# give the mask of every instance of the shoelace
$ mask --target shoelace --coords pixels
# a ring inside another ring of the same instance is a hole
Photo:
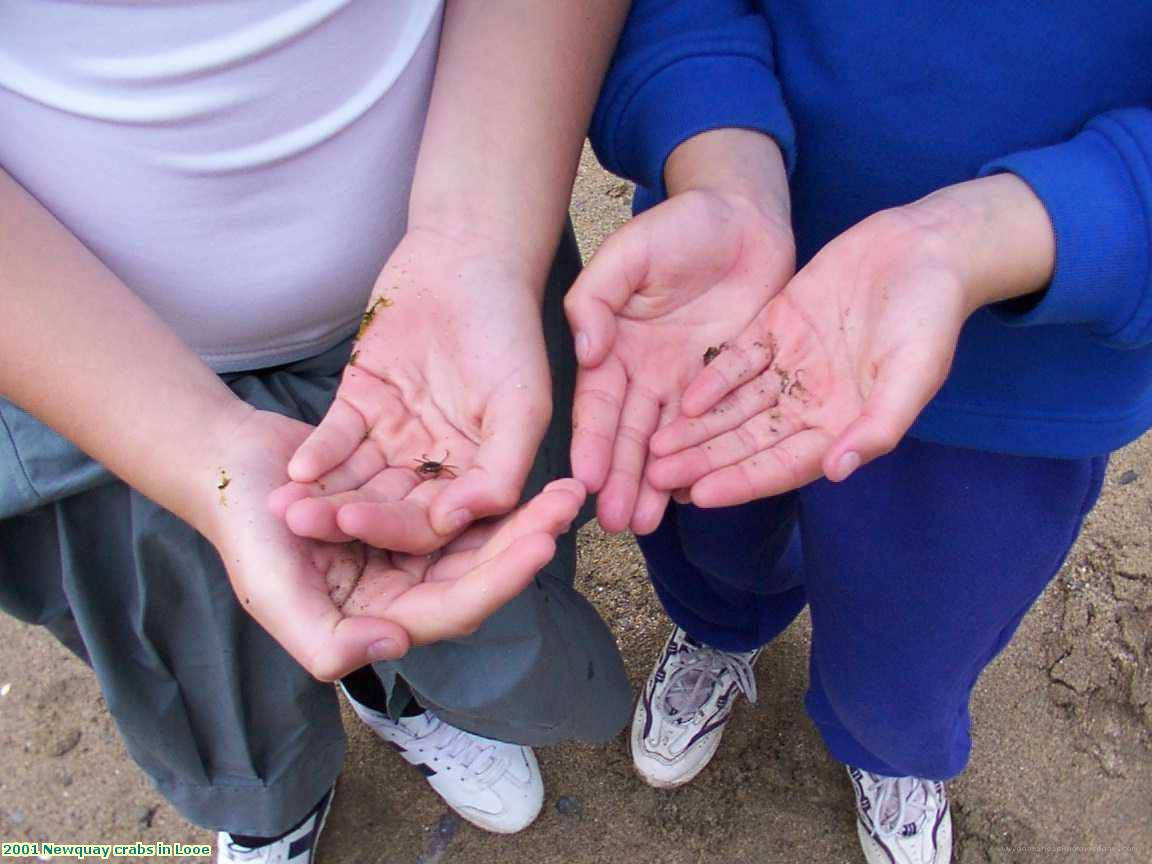
[[[885,777],[870,775],[877,784],[877,790],[874,799],[876,816],[873,822],[872,834],[882,839],[890,839],[902,833],[904,826],[910,823],[918,823],[926,811],[941,807],[933,782],[913,777]]]
[[[473,736],[463,730],[453,727],[430,714],[437,727],[428,737],[437,751],[445,752],[446,756],[458,762],[476,778],[489,785],[501,777],[506,767],[504,760],[496,755],[496,746],[482,744]]]
[[[663,698],[658,706],[667,717],[678,722],[684,722],[693,717],[708,700],[718,682],[725,673],[730,674],[739,689],[753,704],[757,698],[755,679],[751,664],[755,654],[750,657],[722,651],[705,645],[698,645],[688,652],[681,651],[676,660],[677,668],[671,673],[669,683]]]

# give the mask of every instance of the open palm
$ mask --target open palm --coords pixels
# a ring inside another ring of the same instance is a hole
[[[554,555],[555,537],[567,529],[585,498],[583,487],[572,479],[554,482],[509,517],[472,526],[436,555],[416,556],[384,552],[357,542],[333,543],[298,537],[267,506],[268,494],[283,481],[286,463],[312,429],[306,425],[269,412],[255,412],[235,433],[221,469],[219,500],[207,535],[222,557],[235,591],[244,608],[314,676],[330,681],[373,660],[401,657],[410,646],[469,634],[489,615],[520,592]]]
[[[357,538],[381,548],[419,554],[439,548],[475,519],[506,512],[515,506],[551,414],[551,387],[537,299],[530,286],[519,284],[511,269],[444,237],[426,231],[410,233],[398,247],[377,282],[351,359],[329,412],[292,458],[288,471],[293,482],[273,496],[273,507],[299,536],[336,542]]]
[[[793,273],[794,252],[790,229],[740,197],[694,190],[677,195],[633,220],[606,241],[567,296],[565,309],[576,338],[580,366],[575,391],[572,455],[573,474],[591,491],[599,492],[598,519],[606,530],[654,531],[666,507],[670,491],[650,485],[644,478],[650,436],[677,416],[683,391],[708,360],[723,355],[728,340],[735,338]]]
[[[725,353],[698,374],[683,397],[682,416],[652,439],[653,460],[647,478],[659,489],[691,488],[692,502],[705,507],[733,505],[797,488],[823,475],[840,481],[861,464],[887,452],[896,445],[946,378],[962,324],[973,309],[966,296],[964,275],[947,241],[915,214],[903,208],[874,215],[831,242],[774,297]]]

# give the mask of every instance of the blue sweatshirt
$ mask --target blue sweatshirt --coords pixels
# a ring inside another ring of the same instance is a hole
[[[986,0],[982,3],[932,0],[636,0],[593,120],[592,141],[605,167],[636,182],[638,211],[662,200],[664,161],[677,145],[696,133],[725,126],[765,131],[781,145],[790,169],[794,226],[801,265],[833,237],[877,210],[910,202],[938,188],[993,172],[1010,171],[1025,180],[1044,202],[1054,224],[1057,253],[1054,279],[1035,304],[994,306],[976,312],[963,330],[950,378],[911,431],[924,440],[1023,455],[1078,457],[1107,453],[1152,427],[1152,3],[1142,0]]]

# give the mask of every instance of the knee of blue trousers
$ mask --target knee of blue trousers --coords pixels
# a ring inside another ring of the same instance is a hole
[[[798,502],[793,494],[754,501],[735,507],[707,510],[688,505],[677,505],[673,517],[678,537],[685,559],[710,580],[731,589],[759,594],[778,594],[798,586],[800,578],[800,549],[798,532],[794,529]]]
[[[854,668],[821,666],[814,656],[810,675],[811,685],[806,700],[807,711],[824,738],[831,754],[843,763],[880,774],[946,780],[964,771],[971,751],[969,703],[970,688],[952,686],[949,681],[907,681],[897,676],[884,676],[885,681]]]

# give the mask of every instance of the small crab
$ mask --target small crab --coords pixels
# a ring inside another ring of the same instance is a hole
[[[722,342],[721,345],[708,347],[703,356],[703,361],[704,365],[708,365],[725,350],[729,347],[727,342]]]
[[[458,466],[447,464],[446,460],[451,454],[447,450],[442,460],[431,460],[426,454],[412,461],[417,462],[416,472],[422,479],[436,479],[445,474],[453,478],[457,477],[455,470]]]

